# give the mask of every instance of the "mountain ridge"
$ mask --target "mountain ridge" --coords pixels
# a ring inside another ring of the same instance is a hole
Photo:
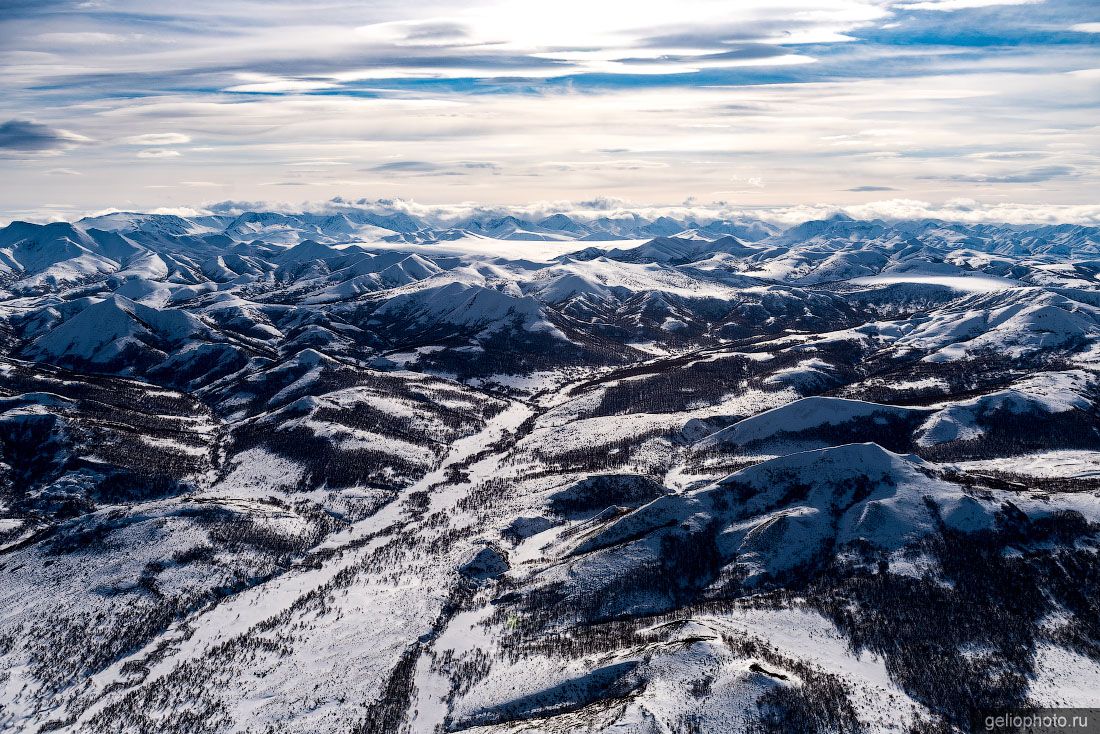
[[[1100,540],[1100,280],[1097,228],[828,218],[784,229],[743,220],[497,215],[445,222],[349,211],[332,214],[251,213],[203,218],[123,213],[52,225],[14,224],[0,230],[0,604],[0,731],[508,732],[669,731],[969,732],[974,712],[1057,705],[1100,706],[1100,640],[1095,559]]]

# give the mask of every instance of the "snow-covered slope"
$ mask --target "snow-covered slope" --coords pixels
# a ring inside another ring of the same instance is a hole
[[[504,212],[443,219],[347,206],[331,213],[256,212],[188,217],[115,212],[69,224],[12,223],[0,237],[0,732],[573,732],[969,732],[974,713],[1053,705],[1100,707],[1096,556],[1100,543],[1100,240],[1096,228],[827,219],[784,228],[748,220],[710,221],[624,213],[523,215]]]

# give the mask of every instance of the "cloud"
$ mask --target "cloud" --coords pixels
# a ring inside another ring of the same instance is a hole
[[[493,218],[509,215],[536,221],[552,214],[562,213],[582,221],[605,217],[628,217],[634,215],[650,218],[667,216],[704,223],[720,219],[756,219],[789,226],[842,213],[857,219],[882,219],[892,221],[911,219],[934,219],[971,223],[1049,224],[1064,223],[1100,225],[1100,204],[1076,205],[1043,205],[1019,203],[988,203],[962,198],[935,203],[917,199],[897,198],[848,205],[830,204],[748,207],[721,202],[702,203],[690,200],[674,205],[649,205],[635,204],[616,197],[601,196],[579,201],[543,201],[517,206],[492,206],[472,203],[454,204],[425,204],[401,198],[372,199],[335,197],[329,200],[293,203],[265,201],[228,201],[206,204],[201,208],[206,212],[235,216],[248,211],[306,212],[328,214],[357,210],[371,211],[380,214],[409,213],[438,226],[449,226],[470,218]]]
[[[760,176],[749,176],[735,175],[730,178],[731,182],[742,184],[751,188],[763,189],[766,185],[764,179]]]
[[[81,45],[117,43],[123,41],[126,37],[118,34],[99,32],[56,32],[39,34],[35,39],[51,44],[60,44],[64,45],[73,44]]]
[[[835,197],[842,204],[872,197],[857,182],[886,182],[907,200],[974,195],[1019,198],[1026,183],[1034,204],[1070,203],[1100,185],[1094,154],[1100,95],[1094,13],[1088,0],[1047,0],[1040,5],[970,0],[685,0],[679,3],[567,0],[542,5],[521,0],[438,0],[413,6],[393,2],[327,3],[323,14],[305,0],[265,3],[262,23],[251,1],[180,3],[151,17],[130,0],[85,6],[73,14],[41,10],[42,3],[23,1],[0,16],[0,96],[19,118],[38,119],[60,132],[39,151],[68,150],[65,165],[87,173],[86,178],[40,175],[51,164],[29,160],[1,186],[0,202],[12,212],[60,198],[82,208],[199,201],[206,192],[162,175],[172,148],[179,148],[190,180],[226,182],[243,199],[297,190],[271,187],[271,182],[289,182],[319,199],[349,192],[387,190],[426,202],[592,200],[605,195],[655,202],[728,198],[749,205],[808,205]],[[111,146],[81,146],[59,135],[72,129]],[[125,36],[125,42],[95,42],[99,33]],[[730,181],[732,171],[766,182]]]
[[[152,145],[175,145],[187,143],[191,141],[191,137],[186,134],[174,133],[154,133],[132,136],[125,138],[122,142],[131,145],[145,146]]]
[[[897,189],[889,186],[873,185],[863,185],[847,189],[847,191],[854,192],[873,192],[896,191]]]
[[[967,157],[983,160],[1032,160],[1044,158],[1048,155],[1041,151],[989,151],[973,153]]]
[[[1071,26],[1070,30],[1081,33],[1100,33],[1100,22],[1093,22],[1091,23],[1081,23]]]
[[[927,10],[944,12],[1007,5],[1024,5],[1041,3],[1045,0],[923,0],[918,2],[910,2],[900,3],[896,7],[908,10]]]
[[[1051,165],[1031,168],[1027,170],[1002,174],[961,174],[939,177],[939,180],[946,180],[967,183],[990,184],[1013,184],[1046,182],[1055,179],[1075,176],[1079,173],[1077,169],[1071,166],[1063,165]]]
[[[179,151],[167,149],[147,149],[137,153],[137,158],[150,159],[161,159],[178,157],[182,154]]]
[[[263,74],[245,73],[237,74],[237,78],[247,83],[226,87],[222,91],[228,92],[254,94],[281,94],[309,92],[336,88],[338,86],[335,82],[316,79],[277,77]]]
[[[81,143],[90,142],[88,138],[64,129],[56,128],[26,120],[12,119],[0,124],[0,154],[14,155],[55,154]]]
[[[315,159],[311,160],[304,160],[290,161],[284,164],[289,167],[327,168],[328,167],[349,165],[349,161],[325,159]]]
[[[407,160],[389,162],[375,166],[367,170],[382,172],[432,172],[440,170],[440,166],[431,162]]]
[[[410,24],[404,34],[404,40],[411,43],[434,44],[464,40],[469,36],[469,28],[459,23],[444,21],[428,22]]]
[[[259,200],[248,201],[242,200],[225,200],[207,204],[204,208],[205,213],[232,216],[236,216],[251,211],[287,211],[287,205]]]
[[[612,0],[599,4],[570,0],[544,6],[519,0],[463,3],[443,0],[412,12],[392,3],[331,3],[322,15],[303,0],[287,0],[265,9],[264,23],[256,23],[251,3],[227,0],[213,13],[206,3],[183,5],[161,15],[162,23],[122,10],[89,8],[69,22],[53,19],[49,26],[57,31],[21,39],[15,46],[16,52],[60,54],[77,63],[28,65],[19,72],[25,87],[49,81],[92,98],[97,89],[123,90],[131,97],[170,90],[192,94],[214,91],[273,95],[352,91],[358,83],[381,80],[478,79],[503,81],[559,78],[590,73],[656,77],[709,70],[767,68],[813,61],[811,56],[791,52],[789,46],[846,43],[856,38],[848,33],[889,15],[875,0],[785,0],[780,5],[764,0],[744,0],[732,6],[707,0],[685,0],[674,8],[665,3]],[[115,34],[92,29],[116,31],[130,27],[142,29],[141,43],[107,42]],[[94,55],[93,71],[80,71],[84,55]]]
[[[470,172],[483,171],[495,172],[500,169],[499,165],[493,162],[485,161],[466,161],[439,163],[417,160],[401,160],[384,163],[360,170],[371,172],[449,175],[464,175]]]
[[[83,174],[79,171],[67,168],[54,168],[43,171],[44,175],[57,176],[82,176]]]
[[[210,215],[208,214],[212,213],[204,209],[191,207],[159,207],[148,211],[152,214],[185,217],[193,217]]]
[[[599,196],[594,198],[577,202],[578,208],[602,211],[607,211],[623,207],[627,204],[623,199],[611,196]]]
[[[1050,224],[1069,223],[1100,225],[1100,205],[1042,205],[1019,203],[1006,203],[986,204],[964,199],[952,200],[939,204],[909,199],[894,199],[846,207],[833,207],[825,210],[842,211],[856,218],[882,218],[890,220],[931,218],[972,223]],[[796,214],[793,209],[786,214]]]

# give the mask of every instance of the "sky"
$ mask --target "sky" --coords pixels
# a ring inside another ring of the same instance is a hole
[[[553,202],[614,201],[628,205],[799,212],[831,207],[886,216],[924,216],[963,211],[969,218],[1100,223],[1100,4],[1092,0],[575,0],[394,1],[192,0],[170,3],[129,0],[0,0],[0,221],[66,219],[101,210],[204,212],[233,201],[258,208],[300,208],[331,200],[395,200],[435,205],[518,205],[555,208]]]

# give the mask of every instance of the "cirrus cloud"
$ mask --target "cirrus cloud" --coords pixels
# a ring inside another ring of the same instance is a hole
[[[130,145],[145,146],[151,145],[155,146],[174,145],[185,144],[191,141],[191,137],[185,134],[171,132],[167,133],[152,133],[130,136],[123,139],[123,142]]]
[[[53,3],[18,2],[0,16],[0,119],[9,130],[0,134],[0,157],[17,159],[26,176],[6,176],[0,194],[7,211],[25,211],[61,199],[89,208],[200,202],[203,182],[224,182],[235,197],[263,197],[274,182],[325,197],[374,191],[433,201],[507,202],[617,197],[642,201],[735,200],[745,206],[854,204],[880,190],[915,201],[967,196],[1032,197],[1034,204],[1077,203],[1097,186],[1100,49],[1095,42],[1096,15],[1084,0],[921,0],[683,0],[675,5],[655,0],[563,0],[547,5],[518,0],[434,0],[427,4],[333,0],[319,14],[315,3],[298,0],[263,3],[263,22],[256,22],[257,3],[244,0],[176,4],[151,14],[136,0],[107,3],[68,3],[73,13],[52,12]],[[35,159],[61,152],[85,178],[44,173],[51,165]],[[182,159],[192,185],[178,180]]]
[[[162,159],[178,157],[182,154],[178,151],[169,149],[147,149],[137,153],[137,158],[150,159]]]

